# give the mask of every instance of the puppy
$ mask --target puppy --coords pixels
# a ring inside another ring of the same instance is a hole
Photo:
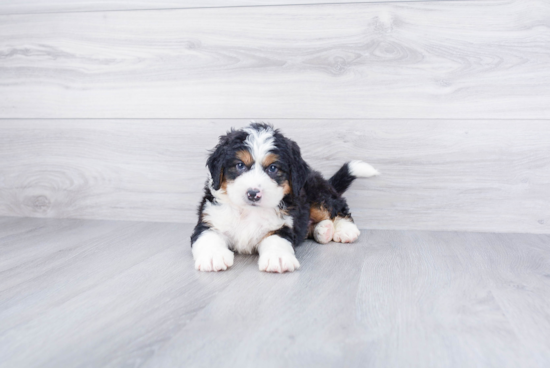
[[[352,161],[344,165],[329,180],[325,180],[319,172],[312,170],[302,158],[298,145],[267,124],[254,123],[241,130],[232,130],[220,138],[219,144],[215,147],[207,161],[210,176],[205,186],[205,193],[198,210],[199,218],[190,240],[196,269],[202,271],[221,271],[233,266],[234,252],[249,254],[258,251],[260,271],[284,273],[296,270],[301,266],[295,256],[294,248],[310,237],[321,243],[335,242],[350,243],[358,238],[360,231],[354,223],[343,193],[357,177],[368,177],[379,174],[371,165],[360,161]]]

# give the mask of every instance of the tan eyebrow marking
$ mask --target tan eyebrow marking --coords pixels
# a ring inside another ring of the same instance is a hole
[[[279,156],[275,154],[271,153],[267,155],[266,156],[263,161],[262,165],[264,166],[262,167],[267,167],[275,162],[279,160]]]
[[[247,167],[250,167],[254,162],[252,156],[249,151],[245,150],[241,150],[241,151],[236,152],[236,157],[242,161]]]

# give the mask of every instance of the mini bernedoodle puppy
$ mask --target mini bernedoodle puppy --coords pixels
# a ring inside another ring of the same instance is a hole
[[[311,169],[301,156],[300,149],[295,142],[285,137],[270,125],[261,123],[253,123],[243,130],[232,130],[222,137],[206,162],[210,175],[205,187],[205,194],[199,207],[199,219],[190,240],[196,269],[202,271],[220,271],[232,266],[234,261],[234,252],[249,254],[257,251],[259,255],[259,270],[269,272],[291,272],[301,267],[295,256],[294,248],[310,237],[321,243],[335,242],[350,243],[358,238],[360,231],[354,223],[343,193],[357,177],[369,177],[379,174],[372,166],[362,161],[352,161],[344,165],[327,181],[320,173]]]

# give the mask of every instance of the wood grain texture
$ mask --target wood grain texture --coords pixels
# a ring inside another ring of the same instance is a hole
[[[235,7],[252,6],[270,6],[293,5],[336,4],[341,3],[345,4],[352,3],[422,1],[458,1],[456,0],[344,0],[234,0],[141,0],[139,1],[133,0],[58,0],[45,2],[38,0],[19,0],[15,2],[12,0],[0,0],[0,14],[23,14],[67,12],[115,11],[128,10],[169,10],[187,8]],[[462,1],[476,1],[474,0],[459,0]]]
[[[56,366],[121,366],[142,364],[175,333],[191,320],[193,316],[234,279],[253,260],[242,256],[238,265],[228,273],[212,275],[195,272],[189,249],[190,225],[160,224],[70,220],[29,219],[11,219],[0,224],[1,263],[0,270],[0,367]]]
[[[344,163],[352,159],[361,159],[371,163],[383,174],[379,177],[357,180],[346,194],[354,217],[361,227],[384,229],[418,229],[550,233],[550,121],[374,120],[271,120],[273,124],[300,145],[305,159],[328,178]],[[15,216],[133,220],[167,222],[196,222],[195,213],[207,174],[205,166],[207,153],[230,127],[241,127],[249,123],[244,120],[2,120],[0,128],[0,215]]]
[[[264,274],[257,270],[257,256],[237,256],[234,268],[222,273],[212,274],[195,272],[188,243],[192,225],[136,222],[0,218],[0,367],[205,367],[209,366],[240,367],[448,367],[542,368],[550,365],[550,246],[549,235],[364,230],[358,242],[352,245],[307,243],[296,249],[302,268],[295,273],[282,275]]]
[[[0,21],[0,118],[402,118],[518,118],[531,119],[550,118],[550,32],[547,26],[550,18],[550,2],[544,0],[450,1],[197,9],[162,11],[135,11],[1,16]]]

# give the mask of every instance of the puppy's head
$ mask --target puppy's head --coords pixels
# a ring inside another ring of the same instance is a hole
[[[286,138],[271,126],[266,124],[254,123],[247,128],[240,130],[232,130],[222,137],[208,159],[207,164],[212,179],[211,186],[214,191],[220,191],[228,196],[229,200],[239,206],[256,206],[268,208],[278,207],[285,196],[294,196],[299,195],[304,185],[309,172],[309,168],[302,158],[298,144]]]

